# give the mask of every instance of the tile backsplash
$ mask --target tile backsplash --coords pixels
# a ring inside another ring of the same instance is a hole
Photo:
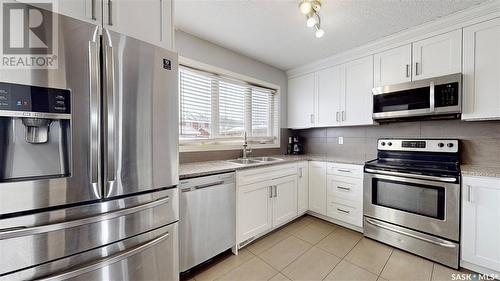
[[[305,153],[330,155],[348,159],[367,161],[376,158],[377,150],[377,139],[385,137],[408,138],[453,138],[460,139],[461,164],[469,164],[500,167],[500,121],[467,122],[458,120],[435,120],[433,121],[424,121],[391,123],[372,126],[326,128],[316,128],[290,131],[291,134],[296,134],[304,138]],[[338,143],[338,137],[343,137],[343,144]]]

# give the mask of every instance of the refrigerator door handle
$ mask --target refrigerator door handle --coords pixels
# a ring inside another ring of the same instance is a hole
[[[66,280],[98,269],[112,264],[128,258],[138,253],[156,245],[165,240],[169,238],[170,234],[168,231],[160,236],[149,241],[131,248],[122,251],[107,257],[102,258],[90,263],[74,269],[70,271],[67,271],[40,279],[46,281]]]
[[[90,182],[92,186],[94,194],[98,197],[102,197],[99,181],[100,151],[100,132],[99,128],[101,123],[100,116],[100,84],[100,49],[98,37],[94,36],[94,40],[89,42],[89,78],[90,100],[89,108],[90,114],[90,150],[89,161],[90,165],[89,169],[90,175]],[[97,28],[95,32],[98,32]]]
[[[105,104],[105,114],[104,112],[106,126],[106,130],[104,130],[106,161],[105,159],[106,169],[106,177],[107,185],[106,198],[112,193],[113,183],[116,179],[115,170],[115,139],[114,104],[114,90],[115,92],[114,83],[114,59],[113,48],[111,44],[111,39],[106,29],[104,33],[105,38],[104,57],[104,78]]]

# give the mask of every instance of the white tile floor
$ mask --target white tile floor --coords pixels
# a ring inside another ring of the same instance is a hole
[[[255,281],[268,280],[387,280],[424,280],[428,281],[447,280],[452,280],[452,273],[469,273],[464,270],[456,271],[430,261],[363,237],[362,234],[310,216],[304,216],[283,227],[259,239],[241,250],[238,256],[228,254],[218,258],[193,272],[188,280],[199,281],[226,280],[251,280]]]

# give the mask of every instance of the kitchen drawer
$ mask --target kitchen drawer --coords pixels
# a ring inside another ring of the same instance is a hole
[[[361,165],[348,164],[332,163],[327,163],[327,174],[332,175],[347,176],[345,177],[360,178],[360,180],[363,176],[363,166]]]
[[[330,199],[332,197],[329,197],[329,201],[327,207],[327,215],[332,218],[360,227],[362,227],[362,206],[351,206],[335,202]],[[353,205],[355,204],[350,204]]]
[[[279,164],[261,168],[245,169],[247,170],[237,171],[237,186],[239,186],[256,183],[292,175],[297,175],[297,163],[288,163],[286,164]]]
[[[341,176],[331,175],[327,175],[327,192],[328,196],[333,196],[331,197],[345,199],[353,201],[360,203],[362,202],[363,184],[361,179],[352,178]]]

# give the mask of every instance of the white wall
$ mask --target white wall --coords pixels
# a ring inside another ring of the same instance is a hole
[[[287,76],[285,71],[263,63],[223,47],[197,37],[179,30],[175,30],[175,48],[179,55],[197,61],[244,75],[280,86],[281,110],[280,116],[281,120],[281,127],[286,129],[287,121]]]

